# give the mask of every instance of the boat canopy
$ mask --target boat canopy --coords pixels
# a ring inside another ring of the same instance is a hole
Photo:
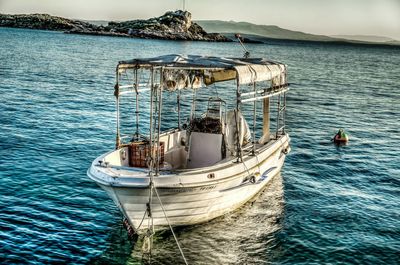
[[[149,69],[162,69],[163,85],[165,89],[172,90],[186,88],[197,88],[217,82],[232,80],[236,80],[238,84],[250,84],[263,81],[273,81],[274,85],[282,85],[286,84],[286,65],[261,58],[235,58],[213,57],[194,55],[180,55],[173,54],[150,58],[135,59],[126,61],[120,61],[117,67],[117,72],[122,73],[130,69],[138,69],[142,68]]]

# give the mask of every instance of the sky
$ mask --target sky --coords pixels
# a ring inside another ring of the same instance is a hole
[[[186,0],[186,9],[191,12],[193,20],[210,20],[243,21],[266,25],[276,25],[286,29],[295,30],[316,34],[329,35],[373,35],[391,37],[400,41],[400,0]],[[0,13],[16,14],[27,13],[45,13],[70,18],[90,20],[123,20],[142,19],[159,16],[170,10],[183,9],[183,0],[0,0]]]

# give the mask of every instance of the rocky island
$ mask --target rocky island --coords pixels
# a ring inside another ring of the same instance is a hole
[[[46,14],[11,15],[5,14],[0,14],[0,27],[24,28],[45,30],[66,31],[76,29],[94,31],[99,29],[99,27],[95,25],[85,22],[77,20],[73,20]]]
[[[101,26],[78,20],[74,20],[45,14],[16,15],[0,14],[0,27],[26,28],[33,29],[49,30],[64,31],[65,33],[76,34],[98,35],[139,38],[177,40],[204,41],[230,42],[232,40],[218,33],[208,33],[200,26],[191,20],[191,13],[187,11],[178,10],[176,11],[170,11],[159,17],[153,18],[146,20],[135,20],[119,22],[109,22],[107,26]]]

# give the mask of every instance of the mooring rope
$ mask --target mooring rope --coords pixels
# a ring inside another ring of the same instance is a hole
[[[148,213],[148,209],[146,207],[146,210],[145,210],[141,221],[137,227],[136,229],[138,232],[141,226],[142,225],[147,213]],[[149,198],[151,195],[151,191],[149,191]]]
[[[188,265],[188,263],[182,250],[178,240],[176,236],[170,223],[163,205],[158,193],[157,189],[154,185],[154,189],[156,194],[165,217],[169,227],[172,233],[178,247],[182,257],[186,265]]]

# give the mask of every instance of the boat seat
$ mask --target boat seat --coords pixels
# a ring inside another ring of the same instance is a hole
[[[173,169],[185,168],[186,164],[187,153],[184,146],[180,146],[182,147],[176,147],[165,152],[165,161],[169,163]]]
[[[187,164],[187,168],[196,168],[210,166],[222,160],[222,154],[221,149],[223,141],[223,135],[221,134],[206,133],[198,132],[192,132],[190,136],[189,147],[189,151]]]

